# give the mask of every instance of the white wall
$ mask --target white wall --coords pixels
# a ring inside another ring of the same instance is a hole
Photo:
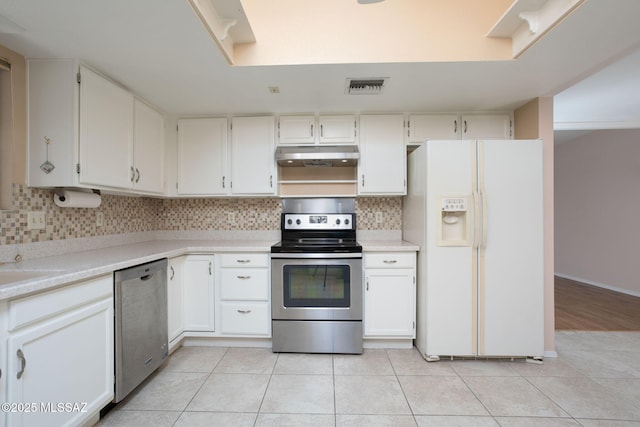
[[[600,130],[557,145],[555,149],[555,272],[559,275],[634,295],[640,296],[640,282],[638,278],[640,263],[640,201],[640,130]]]

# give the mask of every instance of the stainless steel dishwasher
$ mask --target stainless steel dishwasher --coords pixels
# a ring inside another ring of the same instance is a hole
[[[114,275],[115,309],[115,403],[123,400],[129,393],[162,364],[168,356],[167,291],[167,258],[133,267],[116,271]]]

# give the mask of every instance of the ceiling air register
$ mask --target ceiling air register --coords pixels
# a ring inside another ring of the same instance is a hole
[[[363,79],[347,78],[346,82],[345,93],[351,95],[376,95],[381,94],[384,88],[388,78],[371,78]]]

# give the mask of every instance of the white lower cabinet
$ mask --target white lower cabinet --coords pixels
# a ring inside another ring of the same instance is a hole
[[[364,338],[415,338],[416,274],[416,252],[396,252],[380,253],[376,252],[364,254],[364,322]]]
[[[183,308],[184,312],[184,331],[200,331],[213,332],[215,329],[215,294],[213,270],[214,266],[214,255],[186,255],[183,265],[182,277],[184,304]]]
[[[182,256],[169,259],[168,264],[167,281],[168,321],[168,331],[169,349],[171,350],[184,330],[184,296],[183,269],[186,256]]]
[[[232,335],[245,336],[267,337],[271,336],[271,319],[269,265],[269,255],[265,253],[237,253],[235,254],[222,254],[219,258],[218,278],[220,285],[219,300],[221,328],[221,333],[226,336]]]
[[[7,358],[6,381],[6,402],[17,405],[16,410],[6,413],[6,424],[12,426],[70,426],[81,425],[94,415],[114,397],[114,338],[113,277],[112,274],[9,302],[6,309],[8,316]]]

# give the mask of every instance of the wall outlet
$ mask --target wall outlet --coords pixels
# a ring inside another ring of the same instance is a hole
[[[102,227],[104,224],[104,213],[99,211],[97,212],[96,213],[96,226],[98,227]]]
[[[235,213],[233,212],[228,212],[228,216],[227,221],[229,224],[235,224]]]
[[[44,211],[29,211],[27,214],[27,230],[37,230],[46,228],[46,220]]]
[[[383,223],[383,213],[379,211],[377,212],[375,212],[375,222],[378,223]]]

